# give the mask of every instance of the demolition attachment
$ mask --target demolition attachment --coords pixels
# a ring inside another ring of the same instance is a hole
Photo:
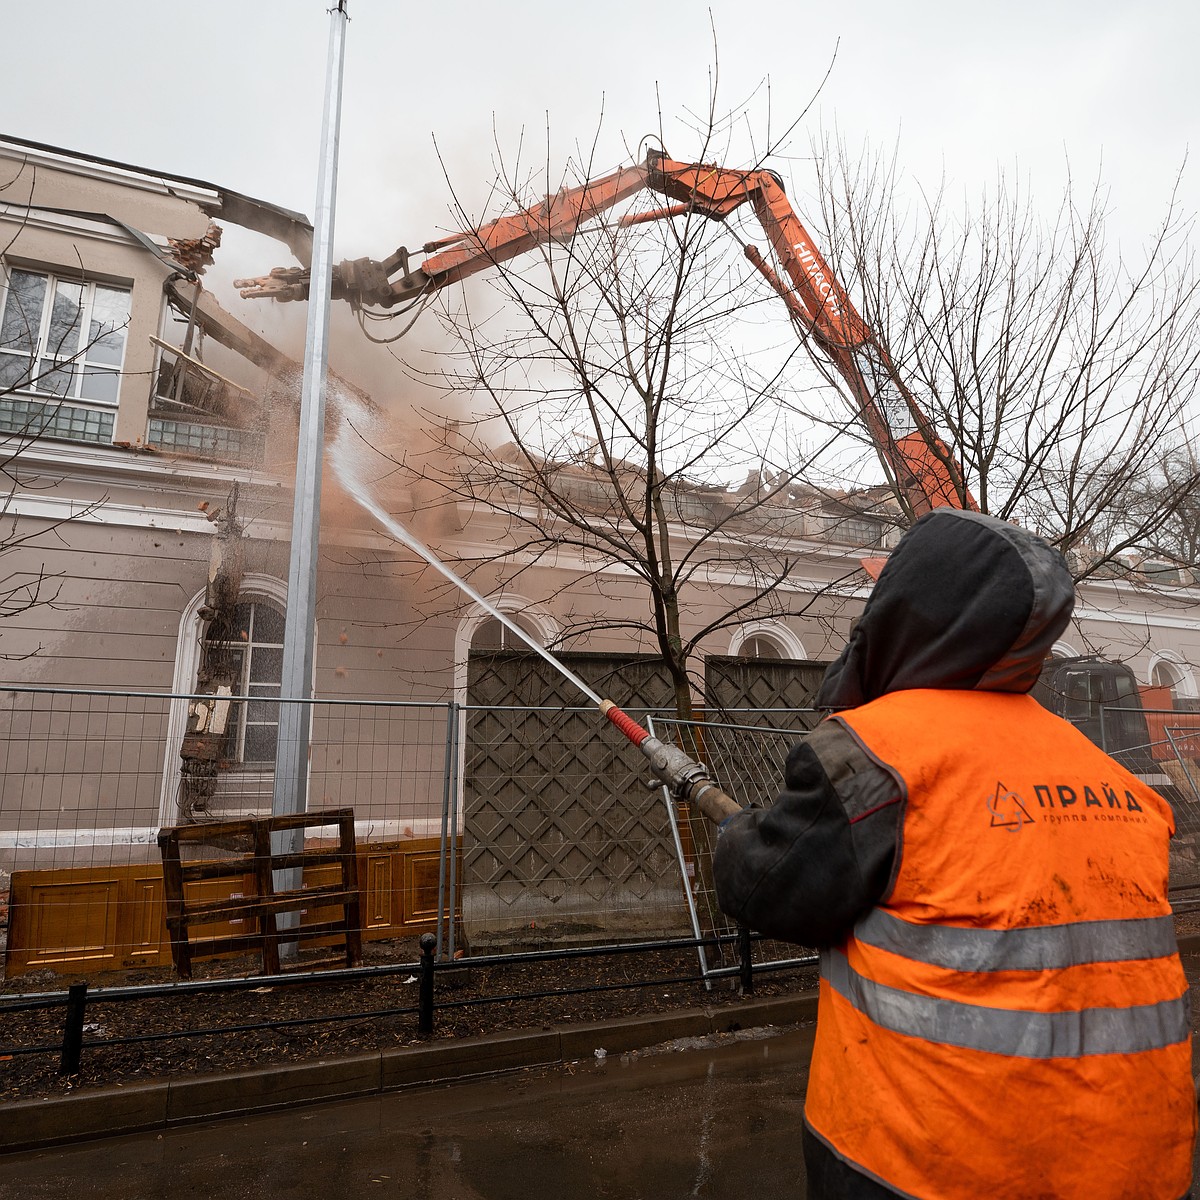
[[[667,786],[676,798],[694,805],[707,818],[718,823],[741,810],[741,806],[714,783],[704,765],[692,759],[683,751],[656,738],[609,700],[602,700],[599,706],[601,714],[645,754],[660,781]]]

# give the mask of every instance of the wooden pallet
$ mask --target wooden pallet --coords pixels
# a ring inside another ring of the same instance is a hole
[[[284,816],[245,819],[165,828],[157,835],[163,864],[167,924],[174,967],[181,978],[191,979],[193,960],[226,954],[259,951],[264,974],[280,974],[284,969],[281,958],[287,958],[287,970],[361,965],[361,897],[358,882],[353,809],[336,809]],[[272,835],[334,824],[339,830],[336,844],[289,852],[274,852]],[[213,901],[189,896],[189,885],[232,878],[253,880],[253,893]],[[277,872],[287,871],[302,880],[304,868],[330,864],[339,868],[336,882],[284,890],[276,886]],[[299,956],[305,943],[319,942],[328,947],[331,940],[342,948],[335,954],[316,959]],[[205,926],[240,921],[247,933],[197,934]],[[303,913],[340,908],[339,918],[301,922]],[[228,857],[193,857],[186,852],[194,847],[210,852],[213,845],[229,849]],[[295,920],[280,927],[279,915],[294,912]],[[280,945],[296,945],[295,955],[280,955]]]

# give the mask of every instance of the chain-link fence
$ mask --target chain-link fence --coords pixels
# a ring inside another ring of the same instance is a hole
[[[1115,758],[1162,794],[1171,804],[1177,829],[1171,845],[1171,888],[1176,910],[1200,907],[1200,712],[1099,705],[1099,731],[1096,740]]]
[[[224,910],[212,933],[227,937],[248,935],[256,915],[236,913],[237,901],[263,900],[264,879],[284,886],[277,861],[265,872],[230,824],[271,814],[279,700],[269,696],[202,693],[187,695],[11,687],[0,693],[0,900],[7,902],[6,975],[165,968],[172,962],[165,915],[172,898],[164,887],[159,831],[181,826],[211,833],[192,849],[193,858],[215,864],[205,877],[188,882],[184,900]],[[392,702],[310,701],[309,810],[353,810],[363,937],[377,943],[414,938],[426,929],[442,931],[445,913],[452,912],[457,770],[451,751],[461,717],[453,705]],[[305,871],[297,887],[325,889],[327,869]],[[329,914],[315,905],[297,915],[301,923],[321,923]],[[244,873],[228,872],[228,859],[246,856]],[[318,828],[309,835],[319,844],[329,833]]]
[[[1178,912],[1200,906],[1200,714],[1166,710],[1130,710],[1104,705],[1100,725],[1102,742],[1115,757],[1167,799],[1175,815],[1176,831],[1170,850],[1172,899]],[[697,749],[723,788],[740,801],[770,804],[779,792],[788,751],[814,727],[821,714],[811,709],[742,710],[723,722],[686,722],[660,717],[649,722],[659,738]],[[711,862],[712,834],[709,824],[680,814],[667,798],[667,805],[675,827],[677,855],[690,884],[689,910],[694,936],[736,934],[736,926],[720,911],[705,863]],[[763,939],[753,945],[753,962],[763,967],[794,962],[798,952],[795,946]],[[706,975],[725,974],[736,969],[736,947],[724,946],[715,954],[700,948],[701,969]],[[1141,737],[1129,738],[1130,714],[1136,717]]]
[[[439,953],[583,945],[686,934],[690,926],[667,814],[641,777],[642,757],[589,709],[316,700],[309,707],[308,810],[353,810],[363,937],[370,951],[416,957],[416,935],[435,932]],[[15,687],[0,692],[0,892],[9,905],[5,966],[8,976],[171,968],[168,911],[176,929],[204,924],[204,939],[229,955],[261,943],[261,921],[289,921],[277,897],[300,887],[313,893],[313,903],[290,917],[301,926],[331,922],[329,869],[296,866],[289,858],[304,846],[275,838],[269,865],[255,847],[256,819],[271,814],[280,700],[252,691],[167,694]],[[191,830],[177,888],[164,878],[159,832],[175,827]],[[316,828],[305,842],[329,840],[328,831]],[[196,969],[223,969],[221,960]]]
[[[418,934],[435,933],[439,957],[671,937],[735,933],[717,909],[711,886],[708,826],[647,786],[644,759],[589,708],[316,700],[310,707],[309,810],[352,810],[361,932],[366,954],[415,958]],[[259,862],[246,821],[271,814],[278,697],[260,695],[131,693],[12,687],[0,692],[0,903],[7,902],[7,976],[172,969],[167,909],[176,902],[215,918],[211,936],[227,940],[230,956],[272,915],[288,928],[279,893],[310,890],[313,902],[289,918],[301,926],[333,927],[348,868],[345,863],[288,860],[281,843],[272,845],[270,864]],[[736,798],[769,801],[778,791],[788,750],[817,720],[813,709],[723,712],[723,720],[684,724],[654,712],[639,712],[659,736],[693,745]],[[1200,891],[1200,717],[1152,711],[1138,761],[1174,807],[1178,831],[1172,851],[1173,894],[1185,908]],[[176,826],[201,830],[177,897],[165,884],[159,834]],[[795,960],[797,948],[757,942],[753,956],[760,965]],[[705,974],[735,970],[735,956],[713,951]],[[319,851],[332,837],[316,828],[306,848]],[[236,969],[237,958],[215,960],[200,970]],[[246,870],[229,868],[240,855]]]
[[[650,718],[651,733],[665,741],[696,749],[723,789],[741,803],[771,804],[780,791],[788,752],[814,727],[821,715],[814,709],[777,710],[747,710],[733,715],[741,719],[716,722],[685,722],[672,718]],[[682,871],[689,882],[689,911],[694,937],[736,935],[739,929],[718,907],[710,869],[715,838],[712,825],[695,814],[680,811],[664,790],[663,799],[674,829],[676,850]],[[756,967],[775,967],[812,957],[816,952],[768,939],[755,940],[750,954]],[[699,947],[701,970],[707,976],[727,974],[739,969],[737,945],[724,943],[715,951]]]

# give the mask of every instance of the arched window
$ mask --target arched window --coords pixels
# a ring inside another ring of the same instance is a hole
[[[284,612],[265,598],[237,602],[229,619],[213,619],[206,628],[197,682],[199,691],[222,685],[230,688],[230,694],[250,697],[245,703],[233,705],[221,749],[221,766],[230,767],[240,764],[275,764],[284,634]]]
[[[742,642],[737,653],[741,657],[770,660],[782,660],[784,656],[779,646],[771,639],[763,635],[753,635]]]
[[[1151,659],[1148,671],[1148,679],[1151,686],[1170,688],[1172,701],[1187,700],[1197,699],[1197,689],[1193,670],[1179,655],[1171,651],[1164,651],[1157,654]]]
[[[471,649],[492,651],[503,650],[527,650],[529,645],[511,629],[494,617],[488,616],[476,626],[471,638]],[[524,631],[536,642],[542,645],[540,631],[535,624],[513,612],[505,612],[507,619]]]
[[[466,702],[469,658],[472,651],[480,652],[528,648],[524,642],[482,607],[475,605],[460,621],[455,637],[455,694],[461,704]],[[507,592],[489,598],[491,605],[529,633],[540,646],[551,646],[555,644],[560,631],[558,623],[533,600],[520,594]]]
[[[1178,666],[1166,660],[1160,660],[1154,664],[1151,670],[1151,686],[1166,687],[1173,689],[1182,682],[1182,672]]]
[[[734,657],[753,658],[767,660],[785,660],[804,661],[807,657],[803,644],[787,625],[777,620],[761,620],[749,623],[736,630],[731,638],[729,654]]]
[[[160,826],[173,825],[206,811],[213,815],[232,816],[269,811],[273,780],[286,589],[282,581],[266,575],[244,573],[233,603],[213,609],[209,587],[194,595],[181,615],[172,693],[179,698],[171,703],[164,757],[159,818]],[[249,696],[246,703],[222,702],[222,696]]]

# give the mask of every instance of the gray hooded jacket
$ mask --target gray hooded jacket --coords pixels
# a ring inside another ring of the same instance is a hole
[[[917,688],[1028,692],[1036,682],[1045,657],[1069,621],[1075,594],[1064,559],[1043,541],[1011,524],[976,513],[941,508],[919,519],[892,553],[841,656],[829,667],[816,701],[821,708],[850,709],[892,692]],[[833,716],[790,752],[785,769],[785,789],[769,809],[749,809],[727,821],[718,842],[713,873],[721,910],[761,932],[814,948],[837,944],[861,916],[889,893],[896,870],[903,801],[893,775],[863,749],[844,724]]]

